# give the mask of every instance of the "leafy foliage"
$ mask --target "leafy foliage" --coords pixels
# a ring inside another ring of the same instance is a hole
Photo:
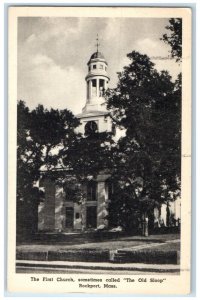
[[[112,178],[115,185],[109,208],[109,222],[115,226],[119,225],[128,230],[138,227],[144,214],[151,216],[153,208],[176,197],[180,191],[181,163],[180,159],[181,155],[181,74],[174,84],[167,71],[158,72],[148,57],[134,51],[128,54],[131,63],[118,74],[119,80],[116,88],[107,92],[107,103],[114,126],[125,129],[126,135],[120,138],[117,143],[113,141],[113,134],[105,132],[99,133],[94,130],[89,130],[85,136],[75,133],[75,129],[80,123],[69,110],[46,110],[41,104],[31,112],[22,100],[18,102],[17,154],[17,197],[18,203],[25,202],[27,207],[32,209],[43,196],[41,191],[34,185],[40,177],[42,168],[49,174],[56,167],[70,170],[71,174],[69,178],[60,176],[66,195],[80,202],[84,196],[80,183],[85,182],[88,176],[96,176],[102,172],[112,173]],[[18,219],[23,215],[19,210]]]
[[[156,204],[164,202],[175,197],[180,189],[181,123],[181,76],[179,76],[175,84],[171,80],[171,78],[167,71],[158,72],[154,67],[154,65],[146,55],[142,55],[134,51],[127,55],[131,61],[130,65],[125,67],[123,72],[119,73],[119,81],[116,88],[108,91],[107,96],[108,107],[112,112],[112,118],[116,125],[126,129],[126,136],[120,139],[114,156],[114,177],[117,182],[121,183],[117,195],[119,200],[118,204],[114,203],[110,209],[116,213],[115,209],[119,204],[124,212],[125,216],[132,215],[128,210],[138,211],[150,211]],[[137,205],[137,209],[133,208]]]
[[[70,149],[63,149],[60,154],[62,155],[64,164],[69,164],[73,171],[73,172],[79,180],[84,181],[87,176],[97,176],[101,171],[112,168],[112,148],[114,144],[112,138],[112,134],[105,132],[100,133],[94,132],[93,134],[86,136],[79,136],[71,145]]]
[[[180,61],[182,57],[182,19],[180,18],[171,18],[169,21],[169,25],[165,27],[169,32],[168,34],[164,34],[162,38],[163,41],[167,43],[171,46],[171,55],[176,58],[176,61]]]
[[[18,120],[17,125],[17,193],[18,207],[21,207],[25,202],[24,207],[31,209],[31,206],[37,207],[37,205],[43,196],[42,192],[36,185],[36,183],[40,177],[42,168],[48,171],[60,164],[59,150],[68,145],[77,137],[73,129],[78,126],[79,122],[69,110],[61,110],[61,111],[52,109],[48,110],[41,105],[40,105],[34,110],[30,111],[23,101],[19,101],[17,108],[17,116]],[[18,220],[22,218],[23,210],[19,214]]]

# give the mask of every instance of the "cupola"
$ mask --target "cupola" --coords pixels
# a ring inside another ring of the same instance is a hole
[[[97,40],[97,51],[92,54],[87,64],[88,66],[88,72],[85,78],[86,82],[86,91],[87,89],[86,104],[84,108],[83,107],[83,112],[94,111],[98,110],[103,111],[101,110],[105,111],[106,109],[105,105],[103,105],[105,101],[104,96],[105,92],[108,87],[108,84],[110,79],[107,73],[107,67],[108,65],[105,59],[103,54],[98,50],[99,45],[98,41],[98,37]]]

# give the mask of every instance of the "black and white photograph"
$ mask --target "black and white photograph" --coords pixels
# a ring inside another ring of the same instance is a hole
[[[9,69],[9,89],[12,90],[9,102],[9,125],[13,128],[9,151],[10,166],[9,179],[12,184],[9,203],[12,208],[8,220],[10,259],[8,273],[11,289],[22,291],[24,280],[28,280],[26,291],[35,291],[38,280],[38,291],[59,289],[63,292],[96,293],[130,293],[139,292],[170,293],[166,285],[173,286],[172,293],[189,292],[190,270],[190,231],[191,205],[190,184],[191,152],[190,148],[191,96],[190,68],[191,64],[191,34],[190,29],[191,9],[177,8],[173,9],[105,7],[65,8],[23,8],[11,8],[9,47],[11,54]],[[12,275],[22,281],[12,282]],[[183,285],[174,286],[176,281]]]

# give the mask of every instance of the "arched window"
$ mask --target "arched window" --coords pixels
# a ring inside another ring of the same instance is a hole
[[[85,128],[85,135],[90,135],[98,132],[98,127],[95,121],[90,121],[86,123]]]

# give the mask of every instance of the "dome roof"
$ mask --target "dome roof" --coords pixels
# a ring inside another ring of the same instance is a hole
[[[90,60],[93,59],[99,58],[100,59],[104,59],[105,61],[105,59],[102,53],[100,52],[97,52],[93,53],[90,59]]]

